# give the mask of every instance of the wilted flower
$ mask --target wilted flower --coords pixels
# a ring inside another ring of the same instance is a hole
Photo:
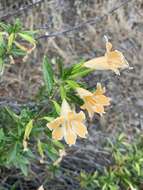
[[[110,98],[105,96],[104,94],[105,92],[105,88],[102,88],[100,83],[98,83],[97,86],[96,92],[92,93],[89,91],[82,88],[77,88],[77,91],[80,97],[83,99],[84,103],[81,107],[82,109],[86,109],[88,111],[90,119],[91,118],[92,118],[94,114],[94,112],[99,113],[101,116],[104,112],[105,114],[104,107],[104,106],[108,106],[110,103]]]
[[[84,65],[85,67],[97,70],[111,70],[115,72],[115,73],[119,75],[120,74],[119,69],[123,69],[130,68],[128,63],[127,61],[121,52],[117,50],[112,51],[112,45],[107,39],[106,44],[106,52],[104,56],[98,57],[90,60],[84,63]]]
[[[84,122],[85,118],[85,116],[83,112],[76,113],[75,111],[71,110],[70,106],[69,105],[66,100],[63,100],[61,108],[61,116],[57,118],[51,122],[47,124],[47,127],[51,130],[53,130],[52,134],[52,138],[57,140],[61,140],[64,136],[66,143],[70,145],[75,144],[77,136],[77,135],[83,138],[85,138],[87,133],[87,129],[83,122]]]
[[[23,140],[23,149],[24,147],[23,151],[26,151],[24,152],[28,151],[28,142],[25,140]]]

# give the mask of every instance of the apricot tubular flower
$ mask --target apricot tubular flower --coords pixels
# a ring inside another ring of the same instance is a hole
[[[123,69],[130,68],[128,63],[124,56],[123,55],[120,51],[116,50],[113,51],[112,49],[112,45],[107,39],[106,44],[106,52],[104,56],[98,57],[90,60],[84,63],[84,65],[85,67],[97,70],[111,70],[117,74],[118,75],[120,75],[119,69]]]
[[[51,122],[47,124],[47,126],[51,131],[52,129],[52,138],[56,140],[60,140],[64,137],[65,140],[67,144],[71,145],[75,144],[77,137],[77,135],[81,137],[82,138],[86,138],[87,130],[86,126],[84,124],[85,116],[83,112],[81,111],[78,113],[72,110],[71,109],[69,105],[65,99],[64,99],[62,103],[61,110],[61,112],[60,117],[57,118]]]
[[[105,96],[104,94],[105,92],[105,88],[102,88],[101,84],[99,83],[97,83],[97,88],[95,92],[93,93],[91,93],[91,92],[87,90],[82,88],[78,88],[76,89],[78,93],[79,96],[83,99],[84,103],[81,107],[82,109],[86,109],[88,112],[90,118],[92,119],[92,118],[95,112],[96,113],[97,113],[101,115],[104,113],[105,113],[104,108],[104,106],[106,106],[110,105],[110,98]]]

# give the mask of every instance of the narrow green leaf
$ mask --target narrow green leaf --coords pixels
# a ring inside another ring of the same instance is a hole
[[[26,126],[24,136],[24,140],[30,139],[29,138],[30,134],[33,127],[33,120],[34,119],[30,120]]]
[[[25,176],[28,176],[28,166],[24,164],[20,163],[20,168],[22,172]]]
[[[141,172],[140,166],[139,163],[136,162],[134,165],[134,167],[138,175],[139,176]]]
[[[66,98],[66,91],[64,87],[62,86],[60,86],[60,93],[62,100]]]
[[[85,62],[80,62],[82,63],[72,65],[71,67],[64,69],[64,73],[63,78],[64,80],[73,78],[74,80],[74,78],[86,76],[88,74],[93,70],[89,69],[88,69],[84,67],[83,68],[83,63]]]
[[[67,83],[70,87],[74,89],[78,87],[80,87],[78,83],[72,80],[66,80]]]
[[[9,28],[10,27],[2,22],[0,22],[0,26],[3,30],[8,31]]]
[[[55,101],[53,99],[52,103],[53,101],[54,107],[58,115],[60,115],[61,109],[60,105]]]
[[[12,149],[10,151],[8,155],[8,163],[9,163],[13,162],[16,158],[17,152],[17,142]]]
[[[22,29],[22,24],[19,18],[17,18],[14,24],[15,25],[12,25],[11,31],[15,33],[17,33],[21,31]]]
[[[0,142],[5,139],[5,135],[3,129],[1,127],[0,132]]]
[[[70,68],[65,68],[64,71],[63,78],[64,80],[68,79],[71,75],[72,71],[72,67],[68,67]]]
[[[45,55],[43,62],[42,67],[43,65],[43,74],[45,82],[45,84],[47,88],[49,95],[50,95],[53,88],[54,79],[53,76],[54,75],[53,72],[52,67],[50,62],[49,64],[49,61],[47,57]]]
[[[21,32],[23,33],[18,33],[19,36],[30,43],[34,45],[36,44],[36,40],[31,36],[27,33]]]
[[[67,95],[68,99],[74,103],[75,103],[81,106],[81,104],[82,106],[84,102],[83,101],[80,97],[74,94],[69,92],[68,94],[67,92]]]
[[[121,133],[118,138],[119,141],[123,141],[121,140],[125,139],[125,137],[126,137],[124,133]]]
[[[40,119],[45,120],[49,122],[50,122],[56,118],[53,117],[45,116]]]
[[[59,148],[62,149],[64,148],[64,145],[59,141],[53,140],[54,145]]]
[[[21,57],[26,55],[26,52],[18,48],[12,48],[11,50],[11,54],[15,57]]]
[[[38,151],[41,157],[44,158],[44,153],[41,141],[40,140],[39,138],[37,143]]]
[[[14,43],[15,34],[13,33],[11,33],[8,38],[8,51],[10,51],[12,47],[13,41]]]
[[[5,107],[5,109],[7,112],[15,122],[19,122],[20,119],[18,115],[17,115],[7,107]]]
[[[32,37],[36,34],[38,33],[38,29],[37,31],[35,30],[29,30],[31,31],[26,30],[28,31],[24,31],[23,30],[22,35],[23,33],[28,35]]]
[[[0,75],[4,74],[3,73],[4,67],[3,60],[0,56]]]
[[[91,73],[92,70],[91,69],[83,68],[83,69],[76,73],[72,74],[69,78],[74,79],[79,77],[83,77],[89,75],[87,74]]]
[[[75,64],[69,67],[64,69],[63,76],[64,81],[65,80],[69,78],[70,78],[70,76],[76,73],[78,73],[81,68],[81,64]]]

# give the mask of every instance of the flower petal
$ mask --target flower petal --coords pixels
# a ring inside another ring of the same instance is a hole
[[[85,114],[81,111],[78,113],[76,113],[72,111],[73,112],[69,112],[68,115],[68,120],[70,121],[74,120],[78,121],[82,121],[85,120]]]
[[[86,96],[91,96],[93,94],[91,92],[83,88],[76,88],[78,95],[82,98]]]
[[[52,134],[52,138],[57,140],[61,140],[63,137],[64,136],[63,127],[57,127],[57,128],[53,130]]]
[[[86,109],[89,115],[90,119],[92,119],[94,115],[94,109],[93,111],[92,106],[93,105],[89,104],[89,102],[87,102],[81,106],[82,109]]]
[[[64,122],[64,118],[63,117],[59,117],[57,118],[51,122],[47,124],[47,127],[51,130],[52,130],[58,127]]]
[[[86,138],[86,137],[87,132],[88,134],[86,126],[82,123],[80,122],[73,122],[72,124],[72,128],[75,132],[75,133],[81,137],[82,138]]]
[[[101,115],[104,113],[105,113],[104,108],[104,106],[99,104],[96,104],[96,107],[95,105],[93,109],[95,110],[93,111]]]
[[[100,104],[105,106],[106,105],[110,105],[110,98],[109,98],[104,95],[98,95],[94,96],[95,101],[96,99],[97,104]]]
[[[71,109],[67,101],[64,99],[62,103],[61,110],[61,116],[67,117],[69,111],[70,113],[71,111]]]
[[[109,67],[106,56],[102,56],[102,57],[95,58],[88,61],[84,63],[84,65],[85,67],[97,70],[109,70]]]
[[[105,88],[106,87],[102,88],[101,83],[97,83],[96,90],[94,93],[94,95],[101,95],[105,93]]]
[[[71,145],[75,144],[77,136],[72,130],[70,125],[67,125],[66,128],[64,136],[65,140],[67,144]]]

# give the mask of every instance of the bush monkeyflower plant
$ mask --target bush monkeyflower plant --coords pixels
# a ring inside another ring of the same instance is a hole
[[[86,127],[82,124],[83,125],[77,123],[77,120],[75,123],[76,117],[74,118],[73,122],[68,119],[70,114],[70,108],[68,104],[64,98],[62,105],[62,113],[64,109],[65,119],[62,117],[60,117],[56,119],[47,125],[49,129],[53,130],[52,135],[53,139],[61,140],[64,136],[66,143],[70,145],[75,144],[77,135],[83,138],[85,138],[85,134],[87,133]],[[101,115],[105,112],[104,107],[110,105],[110,98],[104,95],[105,93],[105,86],[103,89],[100,83],[97,83],[96,91],[92,93],[90,91],[80,87],[77,83],[73,84],[76,85],[74,87],[77,92],[78,96],[84,101],[83,105],[81,105],[81,109],[86,110],[87,110],[90,118],[92,119],[95,112]],[[84,63],[83,63],[82,67],[86,67],[91,68],[97,70],[111,70],[115,72],[115,73],[119,75],[119,69],[123,69],[130,68],[128,63],[127,61],[121,52],[117,50],[113,51],[112,50],[112,45],[106,38],[106,52],[104,56],[90,60]],[[63,105],[67,105],[65,110]],[[67,110],[69,110],[68,115],[66,114]],[[62,125],[62,127],[58,126]],[[80,134],[83,133],[82,135]]]
[[[119,50],[112,51],[112,44],[106,39],[106,53],[101,57],[90,60],[86,62],[82,61],[80,63],[65,67],[63,62],[60,58],[55,60],[55,66],[45,55],[44,57],[42,65],[44,84],[39,90],[37,97],[38,100],[42,106],[37,106],[37,110],[26,114],[26,117],[21,114],[17,114],[7,109],[6,110],[14,121],[11,133],[8,133],[7,128],[2,126],[0,140],[4,146],[0,146],[0,154],[3,155],[4,149],[13,149],[10,153],[12,158],[8,160],[9,157],[3,156],[0,158],[0,162],[4,163],[6,166],[13,165],[21,169],[26,176],[30,162],[30,158],[29,161],[27,155],[35,155],[35,149],[41,158],[42,162],[46,161],[46,154],[54,163],[57,159],[57,155],[59,154],[59,150],[63,149],[63,144],[59,141],[64,138],[65,142],[70,146],[75,144],[77,137],[86,138],[88,133],[87,126],[85,125],[86,121],[86,117],[83,110],[87,110],[87,111],[91,120],[93,117],[94,113],[100,114],[102,116],[105,112],[105,106],[110,106],[110,98],[105,95],[105,88],[98,82],[96,88],[92,93],[89,88],[87,89],[80,79],[88,75],[94,70],[111,70],[118,74],[119,74],[119,69],[123,69],[130,68],[128,63],[123,55]],[[35,31],[25,31],[18,20],[13,25],[2,23],[0,23],[0,71],[3,73],[4,65],[10,63],[15,63],[17,59],[24,61],[27,57],[36,47],[36,40],[34,39]],[[17,157],[25,159],[25,163],[20,162],[18,158],[16,163],[14,161]],[[7,143],[4,138],[8,137],[9,143]],[[75,111],[81,107],[82,111]],[[1,122],[5,124],[5,120]],[[34,147],[34,142],[37,143]],[[23,146],[23,150],[21,150]]]

